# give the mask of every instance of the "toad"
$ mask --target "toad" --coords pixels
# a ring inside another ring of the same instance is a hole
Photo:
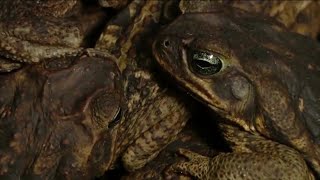
[[[101,164],[109,162],[108,157],[97,153],[102,151],[107,155],[110,149],[109,143],[113,142],[111,134],[116,120],[119,115],[122,93],[121,95],[120,73],[112,58],[100,58],[83,55],[64,68],[57,69],[41,64],[26,67],[16,72],[0,76],[0,137],[1,141],[0,150],[0,177],[10,179],[31,178],[48,179],[75,178],[86,179],[90,177],[94,177]],[[54,61],[61,61],[59,58]]]
[[[270,18],[228,7],[218,7],[202,13],[191,9],[183,14],[161,32],[154,43],[153,52],[159,64],[178,84],[191,93],[197,99],[222,117],[219,121],[221,131],[233,151],[229,153],[223,153],[212,158],[202,156],[189,151],[182,150],[179,152],[188,157],[190,161],[178,163],[171,167],[183,173],[192,175],[200,179],[314,179],[312,171],[318,176],[320,172],[320,149],[319,145],[320,131],[320,104],[319,100],[320,94],[319,77],[320,65],[319,61],[320,53],[320,48],[317,42],[298,34],[290,32],[281,24]]]

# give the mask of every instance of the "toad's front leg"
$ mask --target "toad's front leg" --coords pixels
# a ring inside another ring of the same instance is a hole
[[[159,152],[167,146],[171,142],[176,139],[177,136],[184,126],[189,118],[190,114],[185,106],[184,102],[174,96],[170,96],[164,91],[157,93],[157,98],[149,95],[143,98],[142,105],[145,101],[150,105],[141,106],[131,113],[127,113],[130,118],[130,122],[127,126],[126,124],[125,139],[122,144],[127,144],[128,146],[122,156],[122,160],[125,167],[128,171],[133,171],[142,167],[151,160],[157,156]]]
[[[312,180],[314,177],[308,168],[303,158],[294,150],[286,146],[247,132],[241,131],[233,131],[236,129],[225,129],[229,134],[228,141],[230,137],[238,140],[233,147],[234,152],[230,153],[222,153],[212,158],[203,156],[187,150],[182,149],[178,152],[188,158],[188,161],[184,162],[180,162],[171,166],[170,169],[181,173],[190,175],[200,179],[236,180],[242,179],[249,180],[268,180],[272,179],[277,180]],[[234,138],[236,134],[238,138]]]

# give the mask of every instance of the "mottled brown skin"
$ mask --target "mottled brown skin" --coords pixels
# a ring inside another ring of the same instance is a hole
[[[227,2],[223,0],[223,3],[228,3],[228,5],[252,12],[257,12],[262,13],[269,16],[274,17],[280,22],[286,26],[290,31],[299,33],[316,39],[320,31],[320,23],[319,25],[320,17],[320,12],[318,11],[320,7],[320,2],[318,1],[299,0],[295,1],[290,0],[276,1],[270,1],[266,0],[258,1],[244,1],[232,0]]]
[[[129,0],[98,0],[99,4],[104,7],[109,7],[117,9],[123,8],[124,7],[128,4]]]
[[[1,179],[5,178],[12,179],[28,178],[51,179],[88,179],[104,172],[104,166],[110,161],[109,156],[104,156],[111,151],[110,147],[114,141],[111,135],[115,124],[113,123],[119,114],[122,94],[122,88],[120,83],[120,73],[113,59],[82,56],[75,59],[74,62],[63,68],[57,69],[54,63],[60,59],[55,59],[49,64],[42,64],[25,67],[18,71],[10,74],[0,75],[0,137],[1,141],[0,150],[0,175]]]
[[[191,8],[192,9],[196,8],[203,12],[203,9],[211,9],[207,7],[219,5],[221,4],[238,8],[251,12],[260,13],[268,16],[273,17],[278,21],[285,25],[290,31],[305,35],[316,39],[320,31],[320,10],[319,12],[320,5],[320,1],[298,0],[283,0],[279,1],[261,0],[258,1],[238,0],[181,0],[180,7],[182,11],[187,11]]]
[[[120,13],[108,23],[104,31],[98,41],[95,48],[103,52],[107,51],[114,55],[121,71],[124,82],[124,87],[123,91],[126,104],[122,111],[124,115],[120,122],[118,133],[115,135],[117,143],[113,151],[110,155],[114,159],[121,158],[125,168],[129,171],[133,171],[140,168],[157,156],[160,151],[168,144],[175,139],[186,123],[190,115],[186,105],[181,97],[180,99],[173,91],[168,90],[166,84],[161,84],[154,69],[155,65],[152,59],[152,36],[155,30],[159,29],[158,24],[160,13],[165,1],[133,1]]]
[[[87,36],[91,34],[98,27],[105,16],[98,8],[96,12],[89,11],[90,8],[83,8],[81,0],[30,0],[26,1],[22,0],[4,0],[0,2],[0,37],[1,41],[0,46],[0,59],[6,59],[12,61],[21,62],[30,64],[40,62],[52,58],[58,58],[66,56],[74,56],[78,55],[82,52],[82,48],[87,46]],[[13,68],[7,68],[0,63],[0,69],[9,71]]]
[[[151,160],[168,144],[174,140],[190,116],[182,99],[176,97],[175,93],[167,90],[165,85],[159,83],[153,69],[151,48],[147,51],[140,49],[139,44],[144,44],[142,37],[150,32],[158,21],[163,1],[134,1],[121,13],[108,23],[95,48],[85,50],[88,57],[79,57],[73,54],[63,58],[52,57],[33,65],[27,65],[16,71],[0,77],[9,80],[1,81],[2,91],[0,97],[5,99],[0,105],[1,114],[0,123],[4,124],[0,129],[4,131],[3,140],[8,143],[3,145],[0,163],[0,171],[3,177],[13,178],[70,179],[86,179],[101,175],[107,170],[114,167],[117,159],[121,158],[127,170],[132,171],[141,167]],[[124,29],[118,34],[108,30],[117,26]],[[100,91],[105,86],[107,94],[96,100],[96,96],[100,95]],[[24,90],[30,94],[23,99],[19,99]],[[118,119],[114,117],[119,113],[120,106],[122,117]],[[10,111],[15,107],[19,105],[19,111]],[[113,87],[113,83],[123,85],[120,87]],[[54,46],[49,46],[48,51],[54,50]],[[46,27],[45,22],[40,28]],[[146,45],[151,46],[151,40]],[[109,75],[114,72],[115,76]],[[124,24],[121,22],[126,19]],[[138,52],[141,56],[137,56]]]
[[[320,56],[320,48],[317,42],[300,35],[288,32],[282,25],[273,21],[272,19],[243,11],[226,7],[221,7],[209,10],[204,13],[200,13],[196,10],[191,10],[177,19],[160,34],[154,44],[154,53],[159,64],[183,87],[194,94],[194,96],[224,118],[220,122],[221,130],[226,139],[230,144],[234,152],[220,155],[210,159],[185,150],[180,151],[191,161],[174,165],[173,168],[184,173],[190,174],[200,179],[315,179],[305,162],[305,160],[318,177],[320,172],[319,125],[319,115],[320,79],[317,75],[320,70],[320,65],[318,60]],[[195,68],[203,65],[194,66],[190,64],[197,62],[191,57],[194,50],[206,52],[220,59],[223,67],[217,72],[212,74],[202,75]]]
[[[178,135],[176,139],[162,150],[158,156],[147,164],[142,168],[136,171],[130,173],[126,173],[121,179],[141,179],[148,180],[146,179],[155,180],[166,179],[185,180],[189,180],[192,178],[190,176],[175,172],[174,169],[168,168],[171,164],[186,160],[186,158],[182,156],[177,156],[177,152],[180,148],[187,149],[191,151],[196,152],[202,155],[212,157],[218,154],[218,152],[226,148],[218,141],[222,139],[218,135],[215,137],[212,136],[212,127],[215,123],[211,121],[207,121],[204,123],[198,123],[198,119],[199,120],[208,115],[208,114],[202,110],[200,116],[195,116],[190,120],[184,128]],[[197,113],[199,115],[200,112],[193,111],[193,113]]]

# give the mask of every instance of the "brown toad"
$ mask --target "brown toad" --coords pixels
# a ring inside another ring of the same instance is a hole
[[[41,179],[84,178],[94,177],[100,170],[100,166],[109,162],[109,156],[103,156],[111,150],[109,143],[113,142],[111,134],[114,126],[113,121],[117,119],[120,108],[122,94],[120,80],[120,73],[113,59],[82,56],[77,58],[72,64],[62,69],[51,69],[43,63],[37,65],[25,67],[18,71],[0,76],[0,137],[1,141],[0,150],[0,177],[12,179],[37,178]]]
[[[320,172],[320,150],[319,146],[320,128],[319,76],[320,66],[319,62],[320,48],[316,41],[311,40],[306,37],[290,32],[281,25],[269,18],[227,7],[219,7],[203,13],[195,11],[186,13],[177,19],[160,34],[154,44],[154,53],[159,64],[183,87],[193,93],[194,97],[219,114],[223,119],[219,121],[222,133],[233,149],[233,153],[224,153],[212,158],[204,157],[191,152],[182,150],[181,153],[187,156],[191,161],[177,164],[173,166],[177,170],[194,176],[201,179],[315,179],[306,165],[306,161],[318,176]]]

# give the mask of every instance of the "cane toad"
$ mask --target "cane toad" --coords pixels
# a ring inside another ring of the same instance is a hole
[[[0,76],[0,137],[1,141],[0,150],[0,177],[10,179],[30,178],[49,179],[74,178],[86,179],[95,176],[100,169],[100,164],[108,163],[108,156],[102,156],[110,151],[109,143],[113,142],[111,134],[114,127],[114,122],[119,114],[122,94],[120,80],[120,73],[113,59],[90,57],[84,55],[78,58],[67,67],[59,69],[52,69],[43,63],[25,67],[18,71]]]
[[[290,32],[284,27],[270,18],[228,7],[220,7],[202,13],[195,10],[182,15],[160,33],[154,43],[153,52],[159,64],[166,71],[185,89],[192,92],[193,96],[222,117],[220,121],[220,128],[227,142],[231,145],[233,152],[229,153],[223,153],[213,158],[208,158],[182,149],[180,152],[189,158],[190,162],[182,162],[171,166],[178,171],[192,175],[201,179],[314,179],[311,170],[313,170],[318,177],[320,173],[320,149],[318,144],[320,136],[320,103],[319,68],[320,48],[317,42],[303,36]]]

